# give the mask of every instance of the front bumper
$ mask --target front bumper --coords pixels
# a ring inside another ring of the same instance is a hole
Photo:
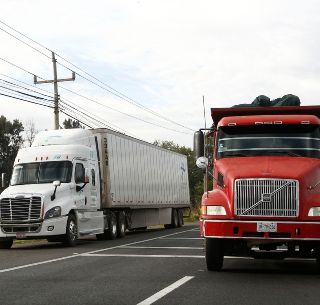
[[[259,221],[215,220],[208,220],[202,219],[200,222],[200,231],[202,236],[208,238],[218,238],[239,239],[262,240],[316,240],[320,241],[320,222],[301,222],[279,221]],[[272,222],[276,223],[276,231],[272,232],[258,232],[258,223],[262,222],[268,223]]]
[[[29,232],[31,224],[0,224],[1,229],[0,232],[0,238],[8,238],[25,239],[34,237],[35,238],[51,236],[61,235],[66,233],[67,216],[61,216],[63,217],[58,217],[50,219],[45,220],[41,223],[37,224],[38,228],[33,232]],[[36,229],[36,224],[31,225]]]

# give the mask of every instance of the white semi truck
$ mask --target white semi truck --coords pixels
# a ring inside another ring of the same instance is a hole
[[[75,245],[78,238],[84,235],[96,235],[98,239],[113,239],[124,236],[127,229],[145,228],[148,226],[162,224],[166,227],[178,227],[183,225],[183,212],[190,207],[187,163],[186,156],[169,151],[123,134],[106,129],[64,129],[66,130],[43,131],[37,135],[31,147],[22,149],[17,154],[9,187],[0,194],[0,248],[11,248],[14,239],[28,239],[45,238],[49,241],[60,241],[69,246]]]

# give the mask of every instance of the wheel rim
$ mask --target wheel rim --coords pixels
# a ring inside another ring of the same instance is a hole
[[[76,240],[77,236],[77,228],[76,224],[72,219],[69,224],[69,236],[71,241],[72,241]]]
[[[112,228],[112,232],[114,236],[116,233],[117,228],[115,223],[113,223]]]

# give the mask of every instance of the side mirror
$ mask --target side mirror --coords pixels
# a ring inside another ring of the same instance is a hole
[[[56,195],[56,193],[57,187],[61,185],[61,181],[57,180],[55,181],[53,181],[53,186],[55,187],[54,192],[51,196],[51,201],[53,201],[55,199]]]
[[[208,164],[208,158],[204,157],[199,157],[196,161],[196,163],[197,167],[203,170],[205,170],[207,168]]]
[[[204,134],[201,130],[194,132],[194,153],[196,161],[199,158],[204,156]]]
[[[61,182],[58,180],[54,181],[53,182],[53,186],[57,187],[61,185]]]

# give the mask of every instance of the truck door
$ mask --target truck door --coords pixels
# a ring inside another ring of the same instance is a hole
[[[96,187],[97,179],[96,174],[93,167],[86,161],[76,161],[75,166],[75,170],[74,174],[76,186],[75,195],[76,212],[78,224],[79,234],[90,234],[103,231],[104,225],[103,218],[103,214],[101,211],[97,211],[97,185]]]
[[[76,185],[75,196],[75,200],[76,208],[79,209],[86,209],[90,206],[89,199],[90,201],[89,189],[89,185],[88,179],[86,176],[86,167],[85,167],[87,162],[81,161],[76,161],[75,165],[75,169],[74,176]]]

